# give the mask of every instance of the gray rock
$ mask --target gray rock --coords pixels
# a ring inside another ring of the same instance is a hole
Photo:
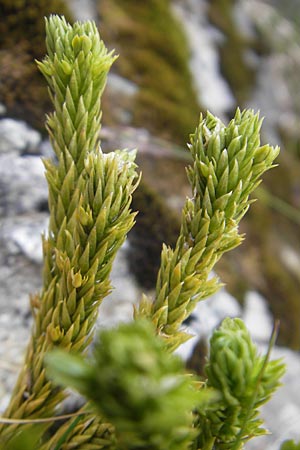
[[[0,153],[10,153],[14,152],[21,153],[27,153],[36,152],[40,143],[41,139],[41,135],[36,131],[27,126],[25,122],[19,121],[14,120],[9,118],[4,119],[0,120]]]
[[[137,93],[139,88],[138,87],[135,83],[115,73],[111,73],[108,75],[107,86],[108,88],[112,89],[117,93],[123,95],[129,96],[133,96]]]
[[[42,141],[40,146],[39,149],[41,154],[43,158],[54,160],[56,157],[49,139],[46,139]]]
[[[289,134],[299,139],[299,108],[298,75],[300,68],[300,38],[298,27],[281,15],[278,9],[273,5],[261,0],[243,1],[244,9],[244,14],[248,15],[253,22],[263,34],[266,41],[272,50],[269,54],[260,59],[257,75],[257,84],[249,102],[250,106],[261,111],[262,115],[265,116],[264,129],[265,139],[274,144],[280,143],[280,135],[277,130],[278,128],[288,131]],[[279,2],[284,5],[287,2]]]
[[[41,209],[45,209],[45,204],[47,204],[48,192],[47,185],[44,174],[44,167],[40,157],[36,156],[20,156],[15,153],[8,153],[0,156],[0,216],[22,214],[29,211],[33,211]]]
[[[6,108],[4,104],[0,103],[0,115],[4,115],[6,112]]]
[[[134,97],[138,91],[138,86],[134,83],[127,79],[122,77],[115,73],[111,73],[108,77],[107,87],[106,90],[106,94],[109,98],[109,102],[112,106],[112,113],[115,119],[116,123],[124,125],[130,125],[132,122],[134,102]]]
[[[74,16],[76,20],[84,21],[85,20],[96,20],[97,18],[97,9],[96,2],[93,0],[67,0],[68,5]]]
[[[237,317],[242,315],[242,310],[236,299],[232,296],[223,288],[210,298],[198,303],[190,318],[188,326],[184,327],[188,333],[195,336],[180,347],[177,352],[184,360],[188,360],[190,358],[197,343],[200,339],[208,339],[211,335],[214,329],[219,326],[223,319],[227,317]]]
[[[246,292],[244,303],[243,319],[253,339],[257,342],[267,343],[269,340],[272,333],[273,325],[273,319],[271,314],[268,308],[266,300],[258,293],[254,291]]]
[[[224,117],[226,113],[234,107],[236,102],[227,82],[221,75],[219,67],[219,58],[217,46],[220,37],[220,33],[210,25],[207,16],[207,2],[200,0],[178,0],[172,4],[175,13],[184,27],[191,51],[190,66],[191,71],[198,94],[200,104],[201,104],[215,114]]]
[[[280,251],[278,252],[280,260],[281,260],[283,264],[296,278],[300,279],[300,256],[298,252],[293,247],[286,243],[281,245]]]
[[[32,213],[27,215],[11,217],[6,217],[1,219],[0,237],[0,313],[9,312],[14,315],[17,310],[20,315],[25,317],[29,312],[29,304],[28,300],[29,294],[34,292],[40,289],[42,283],[41,278],[41,238],[40,233],[47,225],[47,214],[43,213]]]
[[[119,251],[114,262],[111,274],[112,286],[113,288],[111,294],[105,298],[99,309],[99,314],[97,323],[99,327],[111,327],[116,325],[121,322],[127,322],[132,320],[133,316],[133,305],[137,303],[141,296],[141,289],[137,284],[133,276],[130,272],[128,262],[126,259],[127,251],[127,247],[130,245],[128,241],[125,242]]]
[[[7,247],[10,251],[11,254],[16,254],[21,253],[27,260],[37,264],[42,264],[42,248],[41,233],[45,234],[48,226],[48,216],[41,214],[39,216],[19,217],[18,221],[16,220],[12,223],[4,224],[2,232],[2,236],[5,241]]]
[[[281,443],[285,440],[293,439],[297,442],[300,441],[300,395],[299,384],[300,362],[300,354],[285,348],[275,347],[272,352],[271,359],[283,358],[288,370],[283,378],[283,384],[268,403],[263,406],[261,415],[264,420],[264,427],[268,429],[271,434],[267,436],[256,438],[249,442],[246,447],[247,450],[279,450]],[[267,346],[260,347],[263,354],[267,352]]]
[[[21,315],[17,314],[7,313],[0,314],[0,396],[0,413],[2,414],[8,405],[10,398],[10,394],[16,382],[19,370],[23,361],[26,346],[29,336],[29,330],[30,324],[24,321]],[[8,330],[12,330],[9,333]]]

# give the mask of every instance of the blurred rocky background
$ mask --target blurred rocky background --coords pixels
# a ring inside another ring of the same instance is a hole
[[[116,261],[112,276],[114,290],[101,309],[98,326],[108,326],[132,316],[132,305],[144,291],[151,292],[154,288],[162,241],[172,245],[178,233],[181,207],[189,191],[184,168],[189,162],[186,143],[198,120],[199,113],[208,110],[228,122],[237,106],[258,109],[265,118],[262,131],[263,141],[282,146],[278,166],[269,173],[256,193],[257,200],[240,226],[247,238],[242,246],[225,256],[215,268],[226,287],[212,298],[200,304],[186,325],[195,336],[180,352],[192,370],[201,371],[211,330],[227,315],[243,317],[260,347],[265,351],[275,318],[280,320],[280,331],[273,357],[283,356],[289,366],[283,387],[265,409],[264,414],[271,436],[254,440],[246,449],[277,450],[281,441],[289,438],[300,439],[300,395],[299,391],[300,351],[300,96],[299,90],[300,68],[300,0],[147,0],[0,0],[0,322],[0,406],[3,411],[13,385],[30,330],[31,318],[29,295],[40,288],[42,256],[40,234],[46,232],[48,219],[47,190],[41,158],[54,157],[44,127],[45,115],[51,108],[45,83],[33,62],[45,54],[43,17],[53,13],[64,14],[68,20],[94,19],[107,46],[120,55],[112,68],[103,100],[102,148],[106,151],[122,148],[138,148],[138,163],[143,173],[143,180],[134,197],[133,208],[140,211],[136,224]]]

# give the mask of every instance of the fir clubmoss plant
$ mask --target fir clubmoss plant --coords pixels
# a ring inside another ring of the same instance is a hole
[[[100,39],[95,25],[88,22],[84,24],[76,23],[73,28],[63,19],[53,16],[46,23],[48,56],[38,65],[48,81],[55,111],[47,120],[47,127],[58,162],[45,161],[46,173],[49,189],[50,222],[48,236],[43,238],[44,260],[44,286],[42,292],[31,299],[35,323],[23,370],[20,375],[7,415],[20,418],[41,417],[52,413],[58,401],[62,399],[62,393],[52,386],[45,374],[43,363],[45,353],[55,345],[77,352],[84,351],[91,339],[91,333],[97,314],[97,307],[110,290],[109,274],[115,254],[134,222],[134,215],[130,211],[131,194],[133,190],[136,176],[134,160],[134,153],[118,152],[103,156],[98,146],[101,113],[100,99],[105,83],[107,73],[114,59],[113,55],[108,53]],[[5,435],[11,431],[7,428],[1,432]]]
[[[196,448],[206,448],[210,441],[212,449],[235,450],[242,448],[245,442],[253,437],[265,434],[265,430],[261,428],[262,420],[258,417],[259,413],[258,408],[268,400],[279,385],[279,380],[284,372],[284,366],[279,360],[273,361],[268,361],[269,355],[260,356],[242,320],[229,318],[224,320],[219,329],[215,331],[210,341],[210,356],[205,369],[207,378],[207,386],[213,388],[219,393],[221,400],[216,402],[205,412],[198,410],[199,414],[197,426],[200,431]]]
[[[135,311],[135,321],[101,333],[91,362],[85,361],[82,356],[91,340],[98,307],[110,290],[109,273],[116,253],[134,222],[135,214],[130,211],[131,197],[137,183],[134,154],[124,150],[104,155],[98,144],[101,114],[100,99],[109,69],[114,59],[113,55],[107,52],[94,24],[90,22],[69,24],[63,19],[53,15],[46,23],[48,57],[38,64],[48,82],[55,112],[47,118],[47,126],[57,161],[44,161],[49,189],[50,221],[48,235],[43,237],[44,265],[42,292],[31,299],[34,321],[34,327],[23,367],[6,414],[11,423],[0,428],[0,442],[3,449],[18,449],[34,430],[33,420],[41,420],[34,444],[38,450],[118,450],[202,450],[241,449],[245,441],[262,433],[256,409],[268,399],[278,385],[283,369],[282,363],[259,356],[241,320],[227,319],[212,337],[210,355],[206,370],[207,381],[201,383],[184,371],[182,363],[170,352],[190,337],[182,329],[182,323],[198,302],[216,290],[219,285],[216,279],[209,279],[210,272],[223,253],[240,244],[242,237],[238,233],[238,224],[250,205],[249,195],[259,183],[261,175],[272,166],[280,149],[261,145],[259,135],[261,119],[251,111],[238,112],[228,126],[208,113],[205,119],[201,116],[199,126],[191,137],[190,150],[194,163],[187,170],[193,196],[185,201],[180,232],[174,248],[164,246],[154,300],[144,296]],[[49,429],[66,394],[62,386],[74,387],[89,400],[75,415]],[[23,424],[16,419],[27,419]]]
[[[238,234],[238,224],[250,206],[249,195],[260,182],[261,175],[272,166],[279,151],[278,147],[260,146],[260,134],[261,121],[258,115],[249,110],[241,113],[238,109],[234,118],[227,127],[218,119],[209,113],[205,119],[201,116],[199,126],[191,137],[190,150],[195,163],[186,170],[192,188],[193,198],[188,198],[183,209],[181,231],[174,249],[164,246],[162,251],[161,264],[156,287],[156,297],[154,302],[144,297],[135,315],[147,316],[153,320],[162,336],[168,341],[171,349],[178,347],[188,336],[180,330],[181,324],[190,314],[198,301],[207,297],[218,289],[218,280],[209,278],[210,272],[223,253],[239,245],[243,237]]]

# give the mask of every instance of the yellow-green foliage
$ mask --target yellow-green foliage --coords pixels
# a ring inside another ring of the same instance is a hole
[[[295,441],[289,440],[283,443],[280,449],[281,450],[300,450],[300,442],[298,443],[293,442]]]
[[[183,209],[181,230],[175,248],[164,246],[162,251],[161,264],[156,287],[156,297],[154,303],[145,296],[135,315],[151,318],[171,349],[176,348],[186,339],[186,335],[180,329],[180,325],[191,313],[198,301],[209,296],[218,289],[217,279],[210,279],[209,274],[222,255],[240,244],[243,238],[238,231],[239,222],[250,206],[249,196],[261,181],[260,178],[263,173],[273,166],[273,160],[278,156],[279,147],[260,146],[260,134],[261,122],[259,115],[250,110],[241,112],[238,108],[234,117],[227,127],[218,119],[208,113],[204,120],[201,115],[199,126],[191,137],[189,148],[195,163],[186,169],[192,192],[192,197],[187,199]]]
[[[188,48],[186,39],[180,25],[171,13],[169,0],[152,0],[145,2],[140,2],[132,0],[104,0],[99,3],[99,10],[102,20],[102,31],[104,39],[112,45],[120,53],[120,57],[115,66],[119,73],[138,84],[140,89],[132,109],[134,125],[144,126],[157,133],[174,141],[185,143],[190,132],[196,124],[199,108],[197,101],[197,96],[193,86],[191,75],[188,68]]]
[[[259,418],[258,408],[269,400],[273,393],[279,387],[279,380],[285,371],[285,367],[280,360],[268,361],[269,354],[265,356],[260,356],[255,345],[252,341],[251,337],[242,320],[227,318],[215,332],[210,340],[210,354],[205,369],[208,387],[213,388],[219,393],[220,403],[217,401],[212,404],[210,410],[204,413],[199,409],[198,426],[200,430],[197,449],[232,450],[242,449],[247,440],[267,433],[261,426],[263,421]],[[208,442],[212,443],[211,447],[207,447]]]
[[[47,379],[43,365],[44,354],[56,345],[77,352],[83,351],[90,342],[92,329],[97,316],[97,307],[110,290],[109,275],[115,255],[133,224],[135,215],[130,211],[131,195],[135,187],[136,174],[134,161],[135,153],[117,151],[105,156],[99,148],[99,138],[101,111],[100,98],[105,85],[108,71],[115,58],[105,47],[93,22],[83,24],[76,22],[73,27],[58,16],[52,16],[46,23],[47,35],[46,41],[48,54],[44,60],[37,64],[48,82],[55,112],[47,117],[47,127],[52,145],[57,157],[57,162],[50,160],[45,162],[49,193],[50,224],[47,237],[43,238],[44,267],[43,274],[43,290],[31,299],[35,320],[25,364],[18,380],[12,400],[6,412],[11,417],[33,417],[51,413],[63,396]],[[2,439],[12,431],[6,428],[2,434]]]
[[[81,358],[58,351],[48,355],[47,360],[51,374],[63,385],[73,387],[91,401],[101,415],[103,415],[116,426],[117,450],[165,450],[187,450],[195,433],[192,428],[193,418],[192,410],[202,404],[206,393],[198,388],[192,377],[187,377],[182,360],[177,356],[166,353],[164,342],[156,335],[153,325],[144,319],[128,324],[122,324],[116,329],[102,331],[94,349],[94,360],[90,362],[82,360]]]

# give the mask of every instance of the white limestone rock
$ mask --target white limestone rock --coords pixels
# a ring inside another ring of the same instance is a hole
[[[221,74],[220,71],[219,55],[217,46],[219,41],[222,37],[221,33],[209,24],[207,16],[207,3],[202,0],[189,0],[183,1],[177,0],[173,5],[173,9],[183,26],[186,33],[191,52],[190,63],[190,68],[198,94],[199,102],[213,113],[223,118],[227,112],[234,107],[236,102],[228,84]]]
[[[0,153],[11,153],[15,152],[20,153],[30,153],[36,151],[41,141],[41,135],[35,130],[29,127],[25,122],[21,121],[17,121],[10,118],[5,118],[0,121]]]
[[[272,351],[271,355],[271,359],[275,359],[282,358],[287,367],[287,371],[283,378],[283,384],[268,403],[263,406],[261,415],[264,420],[264,427],[270,431],[270,435],[254,439],[246,445],[246,450],[279,450],[281,443],[285,440],[293,439],[297,442],[300,441],[300,394],[299,385],[300,363],[300,354],[288,349],[276,346]],[[267,351],[267,345],[258,347],[264,355]]]
[[[39,210],[45,204],[47,204],[48,190],[44,174],[44,167],[40,157],[31,155],[25,156],[20,156],[13,152],[1,155],[0,160],[0,215],[11,215],[22,214],[29,211]]]
[[[257,342],[268,342],[272,333],[273,325],[273,319],[271,314],[269,310],[265,299],[257,292],[253,291],[248,291],[245,296],[245,304],[243,314],[243,319],[253,339]]]
[[[114,262],[111,274],[112,291],[109,296],[106,297],[102,303],[99,310],[99,315],[97,323],[99,327],[109,328],[116,325],[121,322],[127,322],[133,320],[133,305],[137,303],[141,296],[141,289],[137,284],[133,276],[129,270],[128,262],[126,259],[128,245],[130,245],[128,241],[125,242],[118,252]]]
[[[76,20],[84,21],[85,20],[97,20],[97,6],[95,0],[67,0],[67,3],[74,16]]]
[[[188,360],[192,354],[195,346],[200,339],[209,339],[214,329],[220,325],[224,318],[229,317],[236,317],[241,316],[242,312],[241,308],[236,299],[232,296],[223,288],[218,291],[218,292],[208,299],[198,303],[189,320],[189,326],[184,327],[187,332],[194,336],[177,350],[177,352],[184,360]]]
[[[42,250],[42,244],[41,235],[46,233],[48,225],[48,217],[42,215],[39,221],[30,218],[26,220],[23,219],[21,223],[13,225],[7,234],[7,240],[10,240],[11,244],[11,247],[15,246],[15,251],[21,252],[28,260],[41,265],[43,257]]]

